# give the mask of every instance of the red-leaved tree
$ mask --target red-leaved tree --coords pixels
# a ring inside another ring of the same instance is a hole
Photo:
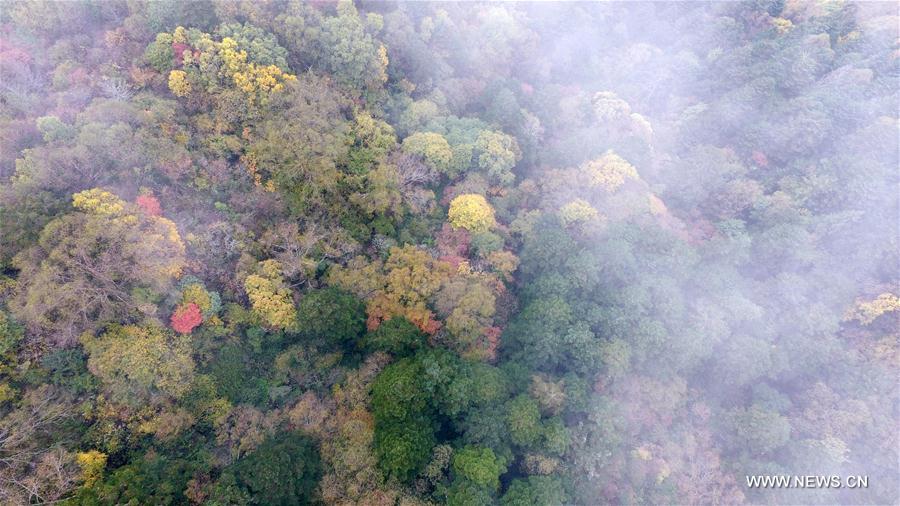
[[[171,326],[175,331],[184,334],[188,334],[196,327],[202,323],[202,314],[200,309],[196,303],[187,303],[177,307],[170,320]]]
[[[152,195],[141,195],[136,198],[135,202],[148,216],[161,216],[162,211],[160,203],[156,197]]]

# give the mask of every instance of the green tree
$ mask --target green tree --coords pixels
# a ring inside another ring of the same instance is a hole
[[[376,424],[374,443],[375,452],[378,458],[378,465],[386,477],[392,477],[404,482],[409,482],[419,473],[430,460],[432,449],[437,443],[433,428],[428,420],[404,418],[399,420],[392,420]]]
[[[733,433],[734,441],[739,449],[754,455],[763,455],[771,452],[785,445],[790,438],[791,430],[790,422],[783,416],[775,412],[767,410],[757,405],[746,408],[739,408],[729,413],[729,425]]]
[[[503,459],[496,456],[490,448],[482,448],[471,446],[467,446],[454,452],[452,459],[452,469],[457,475],[478,485],[493,490],[499,489],[499,476],[506,472],[506,465]]]
[[[568,503],[568,499],[560,479],[552,476],[530,476],[526,479],[514,479],[500,501],[502,506],[550,506]]]
[[[335,287],[309,291],[301,299],[297,309],[298,319],[298,327],[303,334],[315,339],[323,338],[337,345],[344,345],[355,342],[365,332],[365,306],[363,302],[352,294]]]
[[[505,417],[511,439],[513,443],[520,446],[527,447],[532,445],[537,442],[541,434],[542,428],[540,418],[540,410],[536,401],[524,394],[521,394],[507,403]]]
[[[451,506],[478,506],[495,504],[495,500],[489,488],[485,487],[464,479],[459,479],[454,481],[447,493],[447,504]]]
[[[157,454],[148,454],[137,458],[128,464],[108,472],[106,477],[92,486],[82,488],[65,504],[151,504],[168,505],[183,504],[186,500],[183,492],[199,464],[191,460],[171,458]]]
[[[239,48],[246,51],[249,60],[263,66],[274,65],[288,72],[287,50],[279,45],[275,36],[254,25],[248,24],[227,23],[219,26],[216,33],[222,38],[230,38],[234,40]]]
[[[506,185],[512,183],[515,177],[511,170],[522,156],[515,138],[500,132],[483,131],[478,137],[475,143],[475,157],[480,168],[496,183]]]
[[[421,378],[422,371],[420,362],[414,358],[405,358],[384,369],[378,376],[372,386],[372,402],[376,423],[380,420],[387,421],[397,419],[401,419],[426,413],[429,399],[424,395],[423,385]]]
[[[350,127],[345,111],[348,101],[327,79],[309,74],[305,74],[286,86],[284,91],[272,97],[269,105],[271,112],[253,125],[253,138],[244,155],[244,161],[256,183],[265,188],[274,188],[282,192],[295,216],[334,209],[334,215],[340,215],[340,206],[346,205],[338,188],[343,180],[337,166],[348,158],[349,147],[346,141]]]
[[[313,442],[309,438],[298,433],[283,433],[269,438],[252,453],[237,462],[229,472],[234,474],[236,486],[244,491],[250,499],[250,504],[281,505],[306,504],[317,501],[316,489],[321,473],[321,465],[318,450]]]
[[[339,82],[362,92],[378,90],[387,79],[386,71],[388,64],[387,49],[369,34],[367,29],[351,0],[341,0],[337,7],[338,15],[326,18],[321,25],[320,56],[323,66],[336,77]]]
[[[425,346],[425,334],[417,327],[405,318],[398,316],[385,321],[374,331],[369,333],[365,338],[366,346],[375,350],[385,351],[399,357],[407,356],[414,353]]]

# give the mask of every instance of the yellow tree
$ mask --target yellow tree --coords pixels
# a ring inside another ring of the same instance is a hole
[[[493,209],[482,195],[474,194],[465,194],[457,197],[452,200],[450,205],[448,217],[451,225],[456,228],[463,228],[474,233],[485,232],[493,228],[496,223]]]
[[[576,199],[563,206],[560,210],[560,217],[566,226],[584,223],[596,219],[599,215],[598,211],[587,202],[581,199]]]
[[[889,312],[900,311],[900,297],[890,293],[886,292],[881,294],[873,300],[869,301],[860,300],[844,315],[844,321],[858,320],[861,325],[869,325],[882,315]]]
[[[168,85],[174,95],[184,97],[196,90],[217,94],[230,90],[240,90],[251,105],[266,103],[270,95],[283,89],[285,84],[296,80],[295,76],[287,72],[285,68],[266,62],[256,61],[233,37],[224,37],[217,42],[208,34],[196,29],[189,29],[179,26],[171,34],[163,33],[158,34],[155,41],[148,46],[146,54],[150,63],[160,71],[169,70]]]
[[[381,322],[396,316],[403,316],[422,330],[432,334],[440,327],[428,305],[428,301],[440,288],[443,282],[451,275],[453,268],[449,263],[435,260],[426,252],[411,245],[391,248],[388,259],[382,263],[379,259],[368,263],[364,257],[358,257],[349,263],[347,267],[336,266],[330,273],[329,282],[355,294],[367,301],[368,328],[373,331]]]
[[[275,260],[267,260],[259,263],[258,273],[247,276],[244,282],[245,289],[252,306],[253,312],[263,320],[267,326],[277,329],[290,329],[296,327],[297,321],[297,314],[294,306],[290,289],[286,285],[282,277],[280,263]]]
[[[582,168],[589,176],[591,185],[602,188],[608,192],[613,192],[625,183],[627,179],[637,180],[639,177],[635,168],[627,161],[610,150],[597,159],[586,163]]]
[[[102,478],[103,472],[107,462],[107,454],[95,450],[91,450],[86,452],[80,452],[76,454],[76,462],[82,470],[82,476],[84,487],[91,487]]]
[[[168,86],[171,92],[178,97],[185,97],[193,90],[185,72],[181,70],[173,70],[169,72],[168,82]]]
[[[194,365],[189,337],[172,333],[167,329],[153,324],[143,325],[113,326],[98,336],[88,332],[80,338],[88,357],[88,369],[102,381],[113,399],[125,403],[142,403],[158,393],[178,399],[188,391],[194,376]]]

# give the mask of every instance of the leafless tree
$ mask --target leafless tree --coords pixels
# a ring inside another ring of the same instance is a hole
[[[396,151],[390,155],[389,162],[394,165],[397,169],[401,191],[405,195],[418,186],[423,186],[429,184],[437,179],[437,174],[426,165],[422,161],[419,157]]]
[[[72,414],[71,400],[54,388],[46,385],[25,393],[19,406],[0,420],[0,504],[26,504],[54,502],[64,496],[76,482],[78,473],[73,456],[62,447],[62,442],[51,437],[58,425]]]
[[[104,95],[115,100],[126,101],[130,99],[133,95],[133,92],[126,80],[119,77],[106,77],[100,83],[100,88]]]

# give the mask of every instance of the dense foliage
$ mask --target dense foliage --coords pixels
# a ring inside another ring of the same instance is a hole
[[[900,393],[900,284],[898,112],[900,104],[897,4],[782,0],[705,3],[389,3],[383,2],[38,0],[5,2],[0,9],[0,504],[268,504],[469,505],[829,503],[898,504]],[[868,488],[750,488],[746,475],[868,475]]]

